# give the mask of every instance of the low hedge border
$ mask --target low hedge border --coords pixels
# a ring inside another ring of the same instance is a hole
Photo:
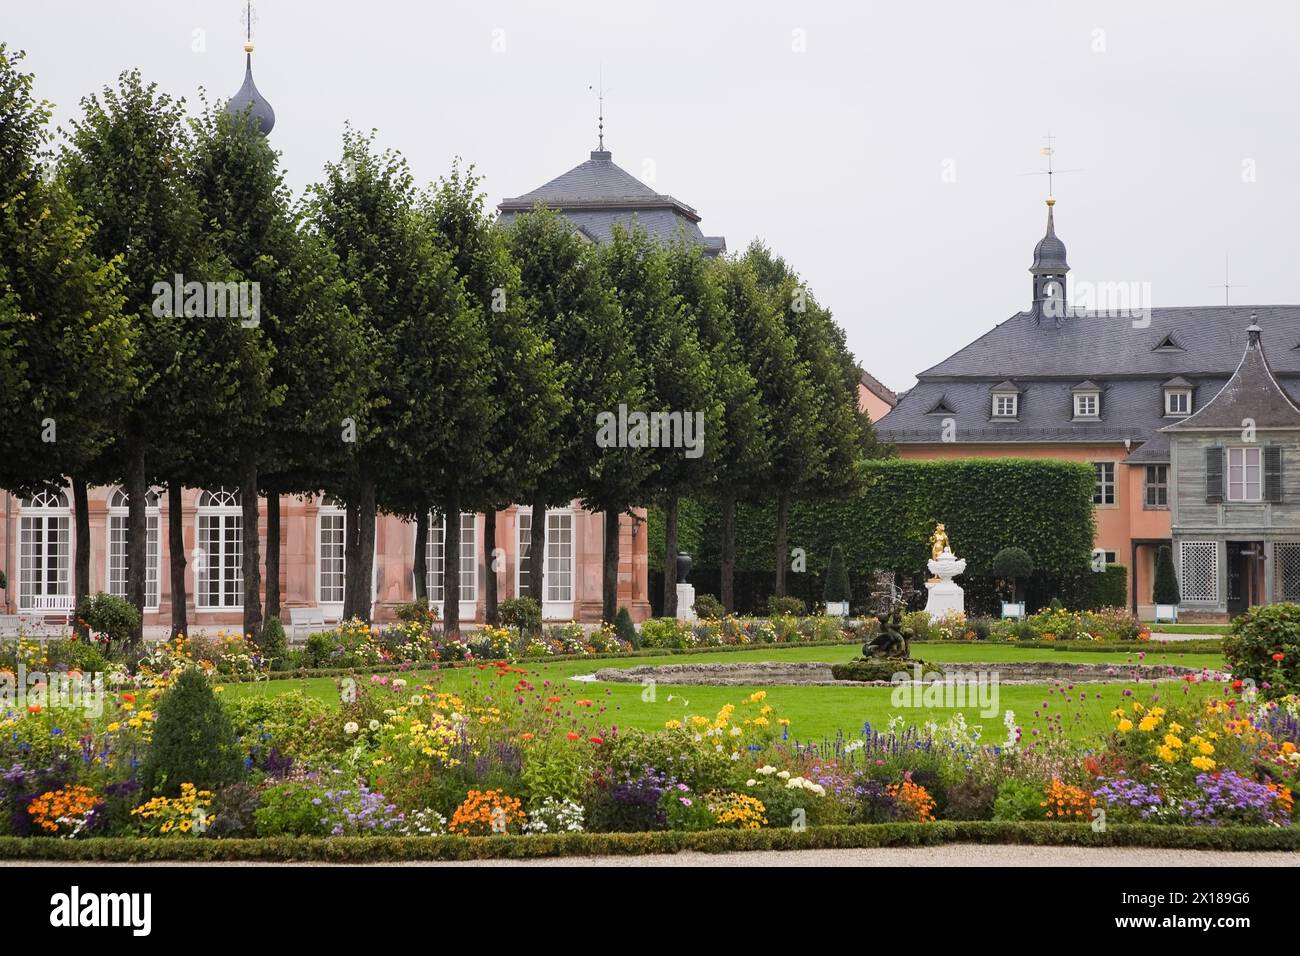
[[[625,652],[612,652],[591,654],[549,655],[543,657],[521,658],[510,666],[520,666],[584,660],[620,659],[748,651],[765,648],[819,647],[857,645],[863,642],[858,639],[832,641],[813,641],[758,643],[686,648],[646,648]],[[213,679],[224,684],[327,677],[367,675],[379,673],[406,673],[454,668],[475,667],[480,664],[497,662],[498,658],[487,658],[471,662],[459,661],[425,661],[408,664],[381,664],[352,668],[305,668],[273,672],[255,677],[231,676],[214,674]]]
[[[916,645],[930,644],[945,645],[1011,647],[1104,653],[1118,651],[1145,651],[1149,653],[1172,654],[1198,654],[1222,652],[1222,642],[1217,639],[1165,642],[1154,639],[1150,641],[1116,641],[1112,642],[1072,640],[1044,641],[1038,640],[1016,641],[970,641],[956,639],[952,640],[915,640],[909,643]]]
[[[105,862],[143,862],[304,861],[338,863],[548,858],[574,856],[628,856],[693,851],[715,853],[755,850],[839,849],[927,846],[953,843],[1099,847],[1123,847],[1231,851],[1300,851],[1300,828],[1191,827],[1120,823],[1098,833],[1087,823],[955,821],[927,822],[815,827],[802,831],[783,829],[598,834],[594,833],[476,837],[375,837],[224,839],[94,838],[82,840],[0,837],[0,859]]]

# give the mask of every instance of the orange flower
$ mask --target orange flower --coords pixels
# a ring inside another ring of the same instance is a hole
[[[599,736],[593,736],[589,738],[590,743],[599,745],[604,743],[603,739]]]
[[[571,741],[576,741],[580,739],[580,735],[573,732],[569,732],[566,737]]]
[[[37,714],[41,713],[42,709],[41,705],[29,705],[27,709],[29,714]]]

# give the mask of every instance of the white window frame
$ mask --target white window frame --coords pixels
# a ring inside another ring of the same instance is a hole
[[[1185,388],[1165,389],[1165,415],[1172,417],[1186,417],[1190,415],[1192,410],[1192,390]]]
[[[1074,401],[1074,418],[1098,418],[1100,411],[1100,392],[1076,392],[1073,397]]]
[[[19,589],[18,608],[21,613],[72,612],[74,599],[71,560],[75,545],[72,513],[66,492],[41,492],[19,502]]]
[[[474,620],[477,614],[479,538],[477,513],[462,512],[460,518],[461,523],[460,562],[460,589],[459,598],[460,618],[462,622]],[[443,573],[445,530],[445,516],[432,512],[429,519],[429,530],[426,545],[426,590],[430,605],[438,608],[441,614],[445,606],[445,595],[434,597],[443,591]]]
[[[327,497],[322,499],[317,513],[316,534],[316,601],[327,619],[338,619],[342,613],[346,581],[347,508],[336,499]],[[332,538],[336,533],[340,536],[337,545],[331,540],[329,547],[339,548],[337,556],[326,557],[325,535],[328,530]],[[338,584],[325,584],[326,573],[338,576]],[[337,562],[337,570],[326,568],[326,561]],[[327,598],[327,592],[337,590],[337,601],[331,593]]]
[[[1260,446],[1237,446],[1227,448],[1226,500],[1231,502],[1248,503],[1257,503],[1263,501],[1263,467],[1262,450]],[[1251,494],[1252,483],[1254,487],[1254,495]],[[1234,495],[1234,484],[1237,490]],[[1234,480],[1234,472],[1237,476]]]
[[[1092,463],[1097,474],[1094,490],[1094,507],[1103,507],[1108,508],[1118,506],[1118,469],[1115,461],[1094,461]],[[1105,479],[1102,471],[1108,465],[1110,470],[1110,479]],[[1109,486],[1110,500],[1105,501],[1105,490]],[[1102,500],[1097,500],[1099,496]]]
[[[992,400],[992,417],[1000,419],[1009,419],[1018,417],[1018,393],[994,393]]]
[[[543,619],[573,621],[576,602],[576,518],[574,508],[547,509],[547,532],[543,555],[545,592],[542,607]],[[525,548],[531,548],[532,507],[520,507],[516,516],[516,549],[515,595],[522,595],[522,575]],[[567,533],[567,556],[562,553],[563,536]],[[526,517],[528,521],[527,542],[522,519]],[[562,584],[555,584],[562,577],[566,579]]]
[[[242,508],[239,490],[221,487],[214,491],[200,491],[196,513],[195,547],[202,550],[202,560],[194,559],[194,592],[196,609],[207,611],[242,611],[243,588],[242,569]],[[216,573],[218,599],[217,603],[210,603],[208,585]],[[215,520],[218,530],[215,549],[208,546],[213,540],[211,528]],[[234,604],[225,597],[233,591]],[[233,529],[233,536],[226,532]]]
[[[106,569],[106,591],[129,601],[126,562],[128,543],[129,500],[123,488],[117,487],[110,494],[108,512],[108,541]],[[146,586],[145,611],[157,611],[160,607],[161,577],[160,544],[160,495],[151,488],[146,495]]]

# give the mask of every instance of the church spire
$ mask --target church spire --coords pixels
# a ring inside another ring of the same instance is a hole
[[[1050,194],[1046,200],[1048,215],[1045,235],[1034,247],[1033,261],[1029,270],[1033,278],[1033,311],[1036,321],[1041,322],[1044,317],[1053,318],[1058,326],[1063,323],[1068,306],[1066,299],[1065,278],[1069,271],[1064,244],[1055,233],[1054,212],[1055,198]]]
[[[225,108],[226,112],[237,115],[241,114],[248,109],[260,133],[265,136],[271,132],[275,123],[275,112],[254,84],[251,68],[251,57],[254,47],[251,36],[255,16],[251,1],[246,4],[245,18],[246,34],[244,49],[246,56],[246,68],[244,80],[239,90],[227,103]]]

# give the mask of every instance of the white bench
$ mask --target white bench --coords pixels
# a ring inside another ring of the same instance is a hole
[[[299,642],[300,628],[307,628],[306,634],[325,630],[324,610],[319,607],[293,607],[289,609],[290,615],[290,633],[289,638],[291,642]]]

